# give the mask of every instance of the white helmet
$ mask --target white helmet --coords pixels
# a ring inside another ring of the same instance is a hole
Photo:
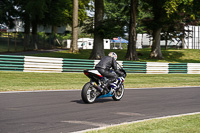
[[[111,57],[113,57],[116,61],[117,59],[117,54],[115,52],[111,52],[107,55]]]

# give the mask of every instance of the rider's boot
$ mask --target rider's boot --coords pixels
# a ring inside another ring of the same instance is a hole
[[[120,89],[118,88],[120,83],[124,82],[125,78],[123,77],[118,77],[114,82],[110,83],[110,86],[115,90]]]
[[[119,82],[117,78],[114,82],[110,83],[111,88],[115,90],[118,88],[118,82]]]

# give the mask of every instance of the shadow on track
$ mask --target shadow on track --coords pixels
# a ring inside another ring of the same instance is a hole
[[[101,103],[112,102],[113,101],[114,103],[113,99],[95,99],[97,100],[93,103]],[[81,98],[80,100],[73,100],[70,102],[74,102],[80,104],[87,104],[83,102]]]

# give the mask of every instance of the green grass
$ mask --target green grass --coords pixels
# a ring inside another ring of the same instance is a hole
[[[140,122],[131,124],[129,124],[107,128],[103,130],[91,131],[86,133],[199,133],[200,131],[200,114],[196,114],[198,115],[193,115],[178,117],[170,118],[156,119],[152,120],[148,120],[144,122]]]
[[[177,62],[194,63],[200,63],[200,50],[196,49],[190,49],[178,50],[172,49],[166,50],[162,50],[162,53],[164,57],[164,59],[163,60],[149,59],[150,49],[148,48],[144,49],[141,49],[137,50],[138,53],[142,53],[139,55],[140,61],[141,62]],[[62,51],[56,52],[37,54],[33,56],[51,57],[66,58],[87,59],[89,59],[89,58],[91,51],[92,50],[80,50],[80,52],[76,54],[73,54],[68,51],[70,50],[66,50]],[[126,50],[105,50],[105,55],[106,55],[111,51],[112,51],[116,52],[118,56],[118,60],[125,60]]]
[[[91,51],[92,50],[80,50],[80,51],[79,53],[75,53],[75,54],[70,52],[69,50],[63,50],[65,51],[60,51],[47,53],[33,54],[32,56],[46,57],[50,57],[63,58],[67,58],[82,59],[88,59],[90,55]]]
[[[128,88],[146,88],[151,87],[149,88],[156,87],[173,87],[190,86],[200,86],[200,75],[198,74],[128,74],[125,83],[125,87]]]
[[[9,52],[20,52],[24,50],[24,48],[21,44],[20,46],[19,43],[16,45],[16,49],[15,50],[15,46],[14,42],[10,42],[9,45],[9,50],[8,47],[8,43],[6,42],[2,42],[0,39],[0,53]]]
[[[42,90],[49,90],[76,89],[81,89],[85,82],[86,83],[88,80],[86,76],[85,76],[81,73],[34,73],[18,72],[14,72],[0,71],[0,91],[23,91]]]
[[[0,91],[22,91],[43,90],[61,90],[66,89],[64,90],[73,89],[82,89],[83,85],[90,80],[82,73],[34,73],[18,72],[0,71]],[[159,87],[168,87],[187,86],[200,86],[200,75],[196,74],[190,75],[192,74],[128,74],[126,79],[125,82],[125,88],[138,88]]]

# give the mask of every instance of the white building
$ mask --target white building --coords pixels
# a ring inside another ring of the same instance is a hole
[[[186,37],[185,35],[184,42],[185,40],[183,47],[185,49],[200,49],[200,26],[193,26],[189,25],[191,26],[185,26],[186,33],[185,31]],[[137,48],[150,47],[148,46],[152,45],[152,37],[148,37],[150,36],[147,34],[137,34],[137,42],[136,46]],[[177,40],[173,39],[173,41],[168,40],[168,44],[166,45],[171,46],[176,46],[180,47],[182,42],[180,41],[179,43]],[[165,42],[163,39],[161,42],[160,40],[160,45],[163,46],[165,46]]]
[[[152,46],[152,40],[154,39],[147,34],[137,34],[137,39],[136,48],[140,49],[145,47],[149,47]],[[170,41],[172,40],[168,40],[167,45],[168,46],[176,46],[178,42],[176,40]],[[165,41],[163,40],[161,41],[160,42],[160,46],[165,46]]]
[[[185,37],[185,40],[184,49],[200,49],[200,26],[187,26],[186,25],[185,30],[189,31],[187,33],[186,31],[187,37]]]
[[[151,39],[148,34],[137,34],[137,38],[136,47],[138,49],[142,49],[144,47],[149,47],[151,44],[152,37]]]
[[[92,38],[82,38],[78,39],[78,43],[77,41],[78,45],[78,48],[81,49],[93,49],[93,44],[94,46],[93,42],[94,44],[94,39]],[[110,40],[108,39],[104,39],[104,49],[110,49]],[[71,42],[71,40],[67,40],[67,48],[70,48]]]
[[[94,39],[90,38],[80,38],[79,40],[78,38],[78,42],[77,45],[78,43],[78,48],[81,49],[93,49],[93,43]]]
[[[15,23],[15,27],[11,29],[6,30],[9,32],[24,32],[24,22],[23,22],[20,20],[15,20],[14,23]],[[52,31],[52,26],[45,26],[39,25],[37,28],[38,32],[40,32],[51,33]],[[64,33],[66,30],[66,26],[58,26],[57,29],[57,33]],[[32,28],[30,28],[31,33],[32,32]]]

